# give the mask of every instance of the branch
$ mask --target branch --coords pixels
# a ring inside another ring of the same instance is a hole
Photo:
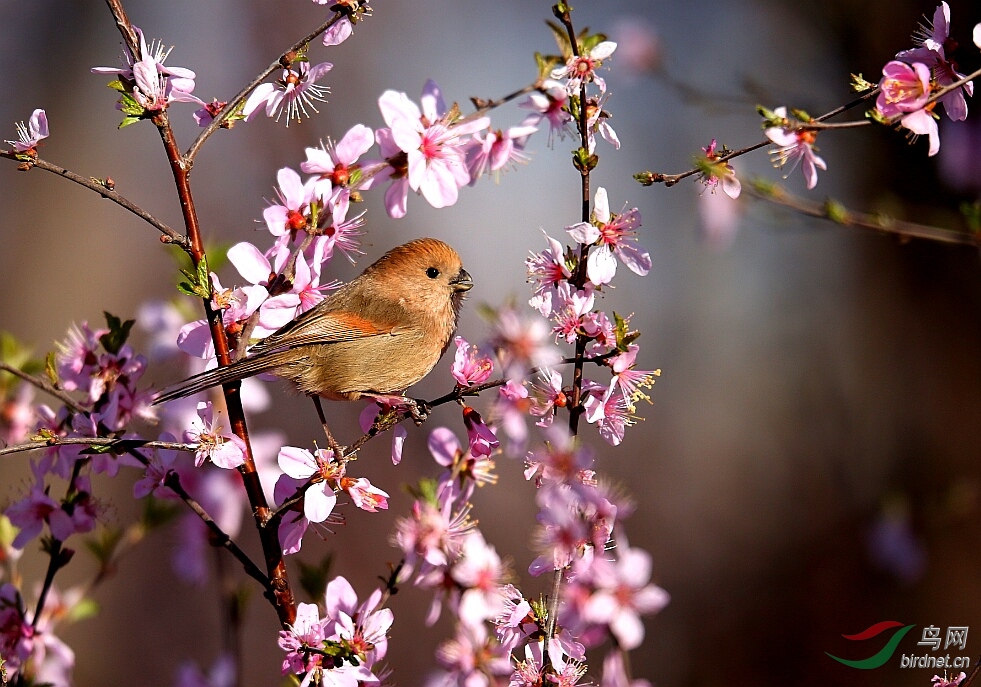
[[[757,181],[742,190],[757,199],[769,202],[805,216],[829,220],[837,224],[869,230],[879,233],[891,234],[907,239],[925,239],[944,243],[976,246],[981,247],[981,234],[964,232],[933,226],[892,219],[881,215],[851,211],[829,197],[822,203],[807,200],[790,194],[778,185]]]
[[[496,100],[486,100],[475,97],[469,98],[476,109],[476,111],[460,120],[457,124],[471,121],[479,118],[488,112],[532,91],[541,91],[542,79],[538,78],[534,82],[519,89]]]
[[[111,188],[108,181],[103,181],[90,177],[84,177],[64,168],[36,157],[25,161],[23,153],[15,153],[11,151],[0,151],[0,157],[18,161],[23,163],[21,168],[26,170],[35,167],[58,175],[96,192],[103,197],[112,201],[139,217],[160,231],[162,242],[176,245],[189,253],[189,243],[187,237],[181,234],[156,218],[142,208],[116,192]]]
[[[229,551],[242,565],[245,572],[262,585],[267,597],[273,605],[278,610],[273,586],[270,580],[258,567],[217,524],[211,517],[184,489],[176,472],[171,471],[165,477],[164,484],[178,495],[203,521],[213,536],[213,545],[222,547]]]
[[[260,540],[269,577],[270,594],[282,625],[287,628],[295,621],[296,605],[289,581],[277,532],[263,526],[269,515],[269,508],[256,469],[240,394],[241,386],[237,381],[222,386],[232,432],[244,442],[246,459],[239,469],[250,504]],[[205,257],[200,225],[189,181],[190,162],[186,163],[179,150],[166,109],[152,115],[151,121],[158,130],[172,173],[190,246],[189,253],[196,268]],[[227,336],[220,314],[212,308],[210,296],[202,300],[219,365],[228,365],[232,359]],[[122,6],[121,0],[105,0],[132,54],[139,59],[139,47],[135,40],[135,32]]]
[[[269,76],[278,69],[288,68],[295,60],[297,55],[308,43],[331,27],[338,21],[349,15],[345,12],[338,11],[330,19],[296,43],[273,62],[235,96],[199,135],[183,155],[183,163],[189,169],[193,164],[194,159],[203,144],[227,119],[231,114],[235,112],[253,90]]]
[[[821,125],[821,123],[861,104],[875,96],[879,93],[879,89],[875,88],[850,102],[826,113],[816,118],[810,123],[804,124],[798,128],[807,129],[832,128],[828,125]],[[664,183],[666,187],[671,187],[683,179],[701,172],[697,167],[678,174],[666,174],[648,171],[640,173],[634,176],[645,186],[649,186],[655,183]],[[732,152],[713,161],[717,163],[722,163],[772,144],[769,139],[765,138],[760,142]],[[844,128],[852,126],[866,126],[868,121],[863,119],[861,123],[849,123],[845,126],[837,125],[833,128]]]
[[[76,413],[83,413],[88,412],[77,401],[64,391],[58,388],[48,380],[30,375],[0,360],[0,370],[7,372],[23,380],[54,397],[61,401],[71,410]]]
[[[103,446],[107,447],[114,453],[129,452],[138,448],[152,448],[193,452],[197,450],[198,444],[187,443],[106,437],[53,437],[10,446],[0,449],[0,456],[22,452],[60,446],[74,445]]]

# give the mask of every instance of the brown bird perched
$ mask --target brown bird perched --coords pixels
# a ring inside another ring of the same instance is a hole
[[[207,388],[268,372],[290,380],[302,394],[337,400],[355,400],[364,396],[402,395],[406,389],[426,377],[444,353],[454,333],[465,292],[474,285],[453,247],[433,238],[421,238],[392,249],[358,276],[321,302],[252,347],[248,356],[222,367],[190,377],[167,390],[154,400],[155,404],[191,395]]]

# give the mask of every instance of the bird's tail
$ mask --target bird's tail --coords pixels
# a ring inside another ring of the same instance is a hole
[[[197,374],[165,389],[154,399],[153,404],[156,405],[179,398],[187,397],[212,387],[244,379],[260,373],[272,370],[288,362],[295,354],[288,350],[279,350],[241,359],[225,366]]]

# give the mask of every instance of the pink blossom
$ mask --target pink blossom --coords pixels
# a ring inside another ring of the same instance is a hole
[[[278,644],[286,653],[282,666],[282,674],[306,674],[300,685],[307,687],[314,679],[319,683],[324,670],[322,656],[316,653],[303,651],[303,647],[321,648],[326,637],[326,632],[330,622],[329,618],[320,619],[318,607],[314,604],[298,603],[296,617],[289,630],[279,632]]]
[[[531,253],[525,261],[529,281],[534,284],[534,294],[528,303],[540,312],[543,316],[548,317],[552,311],[556,287],[562,282],[568,280],[571,276],[571,270],[565,256],[565,250],[561,243],[549,236],[543,232],[549,247],[539,253]]]
[[[236,670],[234,657],[230,654],[224,653],[217,658],[208,675],[204,675],[196,663],[192,661],[185,662],[178,668],[175,687],[234,687]]]
[[[566,485],[547,483],[539,489],[536,499],[540,509],[537,517],[540,527],[535,537],[536,547],[543,553],[529,566],[529,573],[535,576],[567,567],[580,556],[584,548],[590,543],[588,530],[579,515],[579,499],[575,492]]]
[[[621,648],[631,650],[641,645],[644,635],[644,628],[640,618],[641,614],[657,613],[668,604],[670,597],[662,588],[650,583],[652,563],[650,554],[640,549],[622,545],[617,547],[618,557],[616,561],[610,561],[598,555],[593,559],[587,575],[595,590],[583,609],[583,617],[588,622],[608,625]]]
[[[177,451],[166,449],[154,449],[148,457],[148,462],[145,468],[143,477],[135,482],[133,486],[133,499],[140,499],[152,494],[159,498],[175,498],[176,496],[165,484],[165,479],[174,467],[178,455]],[[159,436],[159,441],[171,442],[176,441],[176,437],[166,432]]]
[[[530,481],[533,477],[539,487],[546,482],[562,483],[569,484],[591,480],[594,472],[590,469],[593,464],[593,456],[591,451],[572,436],[567,427],[560,425],[550,425],[546,432],[546,442],[527,454],[525,462],[525,479]]]
[[[614,374],[613,380],[620,388],[623,394],[632,406],[640,400],[650,402],[650,398],[641,390],[653,386],[655,377],[660,374],[660,370],[635,370],[637,352],[639,352],[639,346],[631,344],[626,351],[617,355],[608,362]]]
[[[60,503],[49,496],[44,482],[45,472],[40,463],[32,463],[32,471],[36,480],[27,496],[7,507],[4,513],[10,521],[19,531],[12,544],[14,548],[21,549],[32,540],[40,535],[46,522],[52,530],[52,535],[62,541],[68,537],[72,530],[69,517],[61,508]],[[64,537],[60,537],[55,533],[55,529]]]
[[[466,147],[466,163],[470,178],[470,186],[474,185],[479,177],[486,173],[499,172],[509,164],[524,163],[529,159],[523,151],[527,138],[538,129],[532,125],[524,124],[519,126],[509,128],[506,132],[500,130],[487,132],[486,136],[482,138],[479,132],[474,133],[471,143]]]
[[[584,290],[578,290],[569,282],[562,282],[556,291],[557,303],[553,310],[552,318],[555,323],[552,330],[556,335],[556,341],[563,339],[568,343],[574,343],[579,335],[585,334],[590,321],[590,316],[595,300],[595,295],[590,285]]]
[[[448,671],[447,684],[453,684],[465,687],[489,687],[496,684],[492,677],[507,675],[512,672],[511,663],[507,654],[498,643],[487,636],[487,632],[483,625],[469,626],[471,625],[457,624],[456,636],[441,643],[436,650],[436,661],[441,668]]]
[[[620,147],[620,141],[615,131],[609,123],[610,114],[603,107],[609,95],[605,95],[600,98],[592,97],[587,98],[587,150],[591,155],[595,150],[596,139],[595,134],[597,133],[618,151]]]
[[[566,64],[553,70],[551,74],[552,79],[561,80],[566,79],[566,89],[570,95],[579,95],[580,85],[591,82],[595,82],[602,92],[607,91],[605,81],[596,74],[596,70],[602,65],[602,61],[609,58],[617,48],[617,43],[610,41],[603,41],[594,46],[591,50],[583,51],[581,55],[570,55],[566,62]]]
[[[509,454],[514,455],[523,453],[527,436],[526,416],[530,410],[533,402],[529,398],[529,392],[522,382],[512,379],[505,383],[500,389],[491,411],[491,416],[495,425],[501,429],[510,441]]]
[[[27,124],[20,122],[16,124],[16,128],[18,139],[17,141],[6,140],[6,143],[12,145],[15,152],[20,153],[29,153],[36,150],[37,143],[49,135],[48,123],[45,110],[41,109],[35,109]]]
[[[334,641],[340,641],[361,659],[363,669],[368,672],[360,679],[373,681],[376,679],[370,672],[371,667],[384,658],[387,652],[388,634],[394,619],[394,613],[388,608],[379,608],[382,598],[382,591],[377,589],[361,604],[357,606],[357,596],[346,578],[338,576],[328,583],[325,594],[325,603],[326,615],[332,620],[332,626],[328,626],[328,638]]]
[[[914,38],[914,42],[918,47],[898,53],[897,58],[909,63],[921,62],[932,70],[932,75],[939,88],[948,86],[962,79],[964,75],[956,71],[956,64],[946,58],[946,51],[951,43],[949,39],[950,9],[947,2],[942,2],[935,10],[933,20],[928,26],[921,26]],[[940,99],[948,116],[954,121],[962,121],[967,118],[968,110],[965,95],[973,95],[973,82],[968,82],[962,86],[944,95]]]
[[[33,385],[22,381],[17,387],[11,398],[7,399],[0,398],[0,443],[9,445],[22,443],[34,428],[36,420],[36,414],[34,406],[35,393]]]
[[[358,160],[374,145],[374,135],[371,129],[359,123],[349,130],[339,142],[335,143],[329,139],[318,148],[305,148],[307,160],[299,165],[304,173],[318,175],[318,179],[314,186],[314,193],[321,197],[330,197],[332,187],[347,188],[351,181],[352,174],[361,169]],[[368,188],[373,180],[371,179],[360,187]]]
[[[503,602],[500,589],[506,574],[506,569],[495,549],[485,541],[479,530],[474,530],[464,541],[460,558],[455,562],[450,571],[450,577],[464,590],[460,599],[458,615],[463,623],[469,626],[474,626],[496,617]]]
[[[493,361],[487,357],[478,357],[477,347],[473,347],[463,338],[458,336],[453,339],[457,348],[451,371],[452,376],[460,386],[468,387],[481,384],[489,379],[493,371]]]
[[[561,139],[572,130],[571,124],[574,119],[567,109],[569,94],[564,85],[558,81],[546,80],[541,85],[539,91],[531,94],[518,106],[533,111],[523,120],[522,125],[535,126],[543,119],[547,120],[549,125],[548,142],[549,147],[553,146],[554,136],[557,132]]]
[[[813,145],[816,139],[816,131],[787,126],[767,128],[764,133],[773,142],[781,148],[770,152],[774,159],[774,166],[783,167],[789,162],[793,163],[785,178],[800,163],[802,172],[806,180],[808,189],[813,189],[817,183],[817,168],[827,170],[826,165],[822,158],[815,155]],[[787,112],[785,107],[779,107],[774,110],[774,114],[779,118],[786,119]]]
[[[325,31],[323,39],[323,45],[328,47],[341,44],[353,34],[353,25],[349,17],[344,16],[332,26]],[[323,3],[318,0],[313,0],[321,4],[326,4],[326,0]]]
[[[886,64],[883,69],[883,77],[879,84],[880,92],[876,101],[876,108],[882,116],[887,118],[900,117],[900,123],[915,134],[924,134],[929,136],[930,145],[928,155],[933,156],[939,152],[940,146],[938,127],[932,112],[932,107],[926,105],[931,93],[930,75],[927,66],[919,62],[910,65],[894,60]]]
[[[283,555],[291,555],[300,551],[303,537],[310,524],[309,520],[304,514],[304,509],[302,504],[291,506],[285,513],[279,525],[278,536]],[[283,472],[277,479],[274,490],[274,502],[281,505],[291,498],[306,484],[306,480],[293,478]]]
[[[255,113],[264,105],[267,117],[274,118],[278,122],[284,111],[287,115],[287,127],[291,120],[300,121],[303,116],[310,117],[307,107],[319,114],[314,102],[325,102],[329,88],[316,83],[332,69],[333,64],[325,62],[312,66],[308,61],[299,62],[298,71],[284,69],[280,79],[273,83],[267,82],[259,85],[247,99],[242,111],[246,121],[251,120]]]
[[[738,198],[741,192],[741,185],[732,166],[728,161],[720,162],[719,159],[723,156],[722,152],[716,152],[717,140],[713,138],[709,145],[703,149],[710,171],[702,173],[699,180],[710,192],[714,194],[720,182],[726,195],[733,199]]]
[[[607,191],[601,186],[595,194],[594,206],[591,223],[579,223],[566,228],[574,240],[585,245],[597,244],[599,249],[591,252],[587,264],[587,275],[594,284],[599,285],[609,283],[616,271],[616,262],[612,259],[614,255],[636,274],[643,276],[648,273],[652,265],[649,253],[640,247],[636,239],[641,220],[640,212],[636,207],[617,214],[610,213]]]
[[[92,73],[115,74],[131,86],[134,99],[150,113],[165,109],[170,102],[202,102],[193,95],[195,73],[187,68],[165,66],[164,62],[172,49],[165,49],[159,39],[147,44],[142,30],[134,26],[135,31],[139,39],[139,60],[134,56],[127,47],[123,57],[125,68],[97,67],[91,69]]]
[[[409,188],[420,192],[433,207],[440,208],[455,204],[459,188],[471,182],[464,159],[464,137],[486,128],[489,122],[488,118],[482,117],[469,122],[455,123],[447,109],[438,85],[430,79],[424,87],[421,110],[402,93],[387,90],[378,100],[383,117],[390,128],[392,140],[407,156]]]
[[[224,101],[219,101],[216,97],[209,103],[201,102],[202,106],[193,113],[193,117],[201,129],[207,127],[224,109],[228,103]],[[223,124],[229,121],[227,118]]]
[[[741,204],[732,200],[727,194],[703,193],[698,196],[698,211],[700,222],[700,237],[709,248],[719,251],[727,250],[734,243],[739,224],[741,213]]]
[[[631,426],[635,421],[630,400],[624,396],[615,382],[608,388],[592,383],[587,392],[587,384],[583,387],[586,394],[584,401],[584,406],[586,410],[585,416],[588,422],[597,424],[601,436],[609,443],[614,446],[620,445],[624,437],[626,427]]]
[[[304,493],[304,514],[312,522],[324,522],[331,513],[337,500],[332,482],[343,477],[343,465],[333,460],[333,452],[327,449],[319,449],[313,454],[302,448],[286,446],[279,451],[278,461],[279,467],[290,477],[300,480],[309,480],[315,476],[318,480],[309,486]]]
[[[494,433],[483,421],[479,413],[469,406],[463,406],[463,417],[467,430],[471,453],[475,456],[490,456],[493,450],[499,448],[499,442]]]
[[[279,170],[277,174],[278,187],[276,191],[280,204],[273,203],[263,211],[263,216],[268,229],[275,236],[281,236],[288,233],[307,229],[309,225],[309,206],[313,199],[313,195],[316,179],[311,179],[304,184],[300,178],[299,174],[288,166]]]
[[[0,587],[0,655],[4,660],[3,667],[10,684],[49,684],[55,687],[69,687],[73,684],[71,675],[75,661],[74,652],[53,633],[55,620],[70,614],[73,606],[77,603],[79,594],[67,593],[63,596],[59,594],[57,588],[51,587],[45,607],[34,623],[33,613],[25,609],[26,604],[14,584],[6,583]]]
[[[487,347],[496,352],[503,366],[505,376],[514,379],[523,379],[530,368],[555,365],[562,357],[558,349],[548,340],[549,328],[543,320],[537,317],[531,318],[511,307],[504,307],[497,312],[492,324],[491,334]]]
[[[533,383],[531,397],[533,401],[530,410],[531,414],[541,418],[536,424],[541,427],[547,427],[551,425],[557,409],[568,405],[568,399],[562,389],[562,376],[557,370],[546,368],[539,373],[539,380]]]
[[[960,675],[948,677],[945,673],[945,677],[941,677],[938,675],[934,675],[931,681],[932,683],[932,687],[958,687],[967,677],[966,673],[962,672],[958,674]]]
[[[410,517],[404,517],[396,519],[396,532],[393,539],[394,545],[402,550],[405,555],[407,565],[410,570],[422,563],[421,574],[432,568],[445,566],[459,555],[463,539],[476,526],[469,518],[469,507],[465,507],[457,511],[453,512],[453,503],[444,496],[439,504],[416,500],[413,505]]]
[[[652,687],[651,683],[647,680],[643,679],[638,679],[630,680],[627,674],[624,657],[624,653],[622,649],[613,649],[606,656],[603,663],[603,671],[600,683],[600,687]]]
[[[345,477],[340,480],[340,487],[350,496],[356,507],[369,512],[377,512],[381,509],[387,509],[389,494],[373,485],[365,477],[354,479]]]
[[[453,501],[464,502],[469,500],[475,487],[497,483],[498,478],[494,471],[496,462],[488,456],[475,455],[469,451],[464,452],[455,434],[446,427],[437,427],[430,434],[427,445],[436,462],[448,469],[440,478],[437,492],[439,496]]]
[[[194,422],[191,429],[185,431],[184,437],[185,441],[198,444],[195,460],[195,464],[198,468],[208,459],[218,467],[232,469],[244,463],[246,459],[246,447],[243,441],[237,436],[222,433],[223,427],[215,417],[211,402],[199,402],[197,406],[198,421]]]
[[[391,179],[392,183],[385,193],[384,200],[386,210],[391,217],[396,219],[404,217],[407,212],[407,198],[410,188],[408,176],[408,155],[401,150],[394,140],[391,129],[385,128],[376,130],[375,138],[384,159],[383,166],[378,168],[375,172],[375,178],[382,179]]]

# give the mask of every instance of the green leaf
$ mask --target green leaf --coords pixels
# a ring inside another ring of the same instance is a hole
[[[850,220],[849,212],[845,206],[839,202],[829,197],[824,204],[824,211],[827,218],[832,221],[839,224],[847,224]]]
[[[97,616],[101,609],[99,604],[94,599],[88,598],[84,598],[77,603],[69,612],[68,617],[71,622],[76,622]]]
[[[188,279],[178,283],[177,288],[180,292],[186,295],[195,296],[203,299],[207,299],[211,297],[210,274],[206,254],[199,262],[194,273],[187,270],[182,269],[181,273]]]
[[[298,580],[301,587],[311,600],[315,600],[322,597],[326,588],[329,573],[333,563],[333,554],[327,553],[317,564],[309,564],[302,561],[298,561],[300,572]]]
[[[137,122],[141,121],[140,117],[127,116],[121,122],[118,127],[119,130]]]
[[[604,33],[599,33],[588,35],[588,28],[584,28],[580,33],[578,37],[578,41],[580,46],[580,52],[584,54],[592,51],[595,46],[608,39]]]
[[[112,81],[107,84],[108,87],[121,93],[128,95],[128,91],[126,87],[121,80],[117,79]]]
[[[966,222],[970,231],[977,233],[981,232],[981,201],[976,201],[973,203],[963,202],[960,206],[960,211]]]
[[[56,364],[55,355],[53,352],[49,352],[45,359],[45,366],[44,371],[49,380],[53,384],[57,384],[59,380]]]
[[[148,531],[162,526],[174,520],[182,511],[178,504],[149,496],[144,501],[140,521]]]
[[[437,505],[437,480],[430,478],[424,478],[419,481],[418,486],[406,486],[406,491],[415,498],[426,502],[433,505]]]
[[[551,31],[555,39],[560,52],[562,56],[562,61],[566,60],[573,55],[573,52],[566,28],[550,20],[545,21]]]
[[[550,78],[551,73],[557,66],[563,62],[561,57],[554,55],[543,55],[536,51],[534,55],[535,58],[538,74],[541,79],[546,79]]]
[[[18,528],[14,526],[6,515],[0,514],[0,548],[9,549],[18,532]]]
[[[119,318],[113,315],[108,312],[104,311],[109,331],[98,339],[106,351],[112,354],[116,355],[125,343],[136,320],[127,320],[124,322]]]
[[[617,344],[617,349],[621,351],[626,351],[629,345],[640,337],[640,332],[636,330],[632,331],[628,329],[628,318],[624,318],[614,311],[615,332]]]
[[[124,93],[119,100],[120,109],[125,115],[138,117],[142,118],[146,115],[146,111],[144,107],[130,95]]]
[[[123,537],[123,530],[119,528],[104,528],[97,535],[88,538],[83,542],[86,548],[96,559],[100,566],[104,566],[110,562]]]

